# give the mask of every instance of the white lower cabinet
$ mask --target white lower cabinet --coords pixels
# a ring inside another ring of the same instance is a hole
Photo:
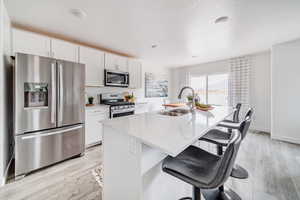
[[[149,107],[148,103],[144,102],[142,103],[136,103],[135,106],[135,114],[140,114],[144,113],[149,112]]]
[[[109,118],[108,109],[107,111],[102,109],[88,109],[90,110],[86,110],[86,115],[85,134],[85,146],[88,147],[92,146],[101,142],[102,140],[102,135],[103,129],[102,124],[98,121],[104,120]]]

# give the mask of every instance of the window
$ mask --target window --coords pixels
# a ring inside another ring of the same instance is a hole
[[[205,103],[207,102],[206,99],[207,99],[206,96],[207,96],[206,93],[207,92],[206,87],[206,76],[200,76],[196,77],[191,77],[191,87],[194,88],[196,94],[200,97],[200,101],[204,103]]]
[[[196,95],[197,93],[200,98],[200,102],[205,103],[216,105],[228,105],[228,74],[212,74],[214,75],[193,76],[191,78],[191,87],[195,89]]]

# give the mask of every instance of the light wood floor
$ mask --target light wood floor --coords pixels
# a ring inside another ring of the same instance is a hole
[[[93,169],[101,164],[102,160],[102,155],[100,145],[93,148],[88,150],[87,150],[84,156],[66,161],[42,170],[26,176],[24,179],[10,183],[1,188],[0,189],[0,200],[70,200],[68,199],[77,200],[81,199],[84,200],[101,200],[101,188],[93,176],[92,171]]]
[[[270,139],[269,135],[257,133],[259,134],[248,134],[241,146],[237,161],[240,165],[247,169],[249,173],[249,179],[241,180],[231,178],[227,185],[234,189],[243,199],[248,200],[296,200],[300,199],[300,145],[291,144]]]
[[[250,175],[249,179],[245,180],[231,179],[226,184],[235,191],[245,200],[295,200],[300,199],[300,146],[282,142],[271,140],[268,135],[250,133],[242,144],[238,157],[238,163],[247,169]],[[101,200],[101,189],[93,177],[91,170],[101,164],[102,158],[100,145],[87,151],[83,157],[73,159],[32,174],[19,181],[14,182],[0,188],[0,199],[11,200],[19,199],[42,200],[63,199],[61,200],[76,199],[90,200],[94,199]]]

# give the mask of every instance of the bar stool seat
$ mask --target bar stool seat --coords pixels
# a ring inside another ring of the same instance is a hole
[[[199,140],[211,143],[217,145],[218,155],[222,155],[223,151],[223,147],[227,146],[228,142],[230,139],[231,134],[227,132],[217,129],[213,129],[209,131],[208,134],[205,135]],[[248,172],[242,167],[237,164],[234,165],[236,166],[234,166],[230,176],[235,178],[242,179],[247,179],[249,176]]]
[[[174,158],[169,156],[165,159],[162,167],[163,171],[168,173],[190,184],[200,188],[204,188],[208,189],[215,178],[217,171],[215,170],[218,166],[220,161],[220,157],[216,155],[201,149],[194,146],[189,146],[185,151]]]
[[[232,120],[226,119],[225,119],[222,121],[227,122],[236,123],[238,123]]]
[[[180,198],[181,200],[185,199],[200,200],[201,198],[201,191],[203,190],[202,194],[203,194],[206,200],[217,199],[213,197],[217,197],[224,196],[229,200],[230,198],[224,189],[224,184],[227,180],[232,170],[241,141],[241,135],[239,131],[233,132],[227,145],[224,154],[221,156],[211,153],[199,148],[194,146],[190,146],[178,155],[179,156],[173,157],[169,156],[164,159],[162,166],[162,170],[167,173],[193,186],[193,198],[189,197]],[[206,195],[206,190],[213,190],[219,188],[219,189],[211,194]],[[236,194],[238,200],[240,199]]]
[[[223,146],[227,146],[229,139],[230,141],[231,134],[218,129],[213,129],[209,131],[208,134],[207,134],[202,137],[201,138],[202,141],[204,141],[218,145]]]
[[[224,120],[220,122],[220,124],[219,122],[217,126],[220,127],[231,129],[238,129],[240,127],[240,123],[231,121],[229,120]]]

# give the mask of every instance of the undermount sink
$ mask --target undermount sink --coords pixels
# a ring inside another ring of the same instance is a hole
[[[189,113],[192,111],[185,109],[176,109],[172,110],[166,111],[161,111],[160,113],[161,115],[174,116],[181,116]]]

